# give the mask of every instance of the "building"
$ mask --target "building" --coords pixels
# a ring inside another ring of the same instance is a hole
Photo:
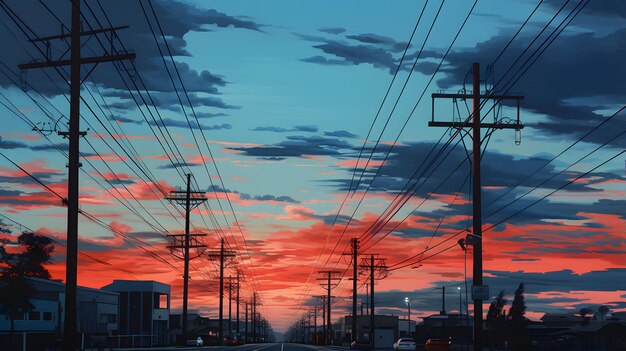
[[[14,315],[15,333],[23,333],[29,350],[42,350],[47,346],[55,343],[62,335],[64,319],[65,284],[59,281],[28,277],[28,282],[37,292],[29,299],[34,307],[29,313],[19,313]],[[78,286],[77,291],[77,326],[82,345],[91,345],[101,338],[105,338],[115,333],[118,327],[118,309],[119,293]],[[10,331],[10,318],[5,314],[0,313],[0,333],[6,333]]]
[[[170,285],[152,281],[114,280],[111,284],[104,286],[103,290],[119,293],[119,325],[117,333],[119,347],[146,347],[167,345],[168,341],[169,318],[170,312]]]
[[[399,329],[398,316],[375,315],[374,320],[375,330],[374,335],[376,348],[391,348],[393,344],[399,337]],[[351,340],[352,326],[352,316],[344,316],[337,321],[333,326],[333,345],[349,345]],[[357,340],[364,341],[370,340],[370,315],[357,315]]]

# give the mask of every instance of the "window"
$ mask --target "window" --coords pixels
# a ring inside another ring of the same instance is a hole
[[[106,323],[117,323],[117,315],[115,314],[103,314],[103,318]]]
[[[43,312],[43,320],[46,321],[51,321],[52,319],[52,312]]]
[[[38,311],[32,311],[28,313],[28,320],[34,321],[36,320],[40,320],[41,318],[41,313]]]
[[[12,313],[12,318],[15,320],[24,320],[25,318],[25,314],[21,312],[16,312]]]
[[[154,308],[157,309],[167,309],[168,307],[168,295],[166,294],[156,293],[155,291],[154,296]]]

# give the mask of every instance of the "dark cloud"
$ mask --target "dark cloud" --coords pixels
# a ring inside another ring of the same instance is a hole
[[[339,27],[322,27],[324,28],[319,28],[318,31],[330,34],[340,34],[346,31],[346,29]]]
[[[117,122],[135,124],[140,125],[144,124],[145,121],[143,120],[138,120],[126,117],[120,116],[108,116],[108,118],[110,121]]]
[[[156,125],[169,127],[186,128],[191,128],[196,130],[200,129],[205,130],[217,130],[232,129],[232,125],[224,123],[225,124],[209,126],[200,124],[200,126],[194,119],[190,119],[188,123],[187,120],[176,120],[168,118],[163,118],[162,121],[158,119],[157,123],[150,121],[150,125]]]
[[[24,143],[17,141],[8,140],[1,138],[0,139],[0,149],[16,149],[27,148],[28,146]]]
[[[201,119],[213,118],[222,117],[228,116],[228,114],[222,113],[216,113],[202,112],[196,111],[196,116]]]
[[[300,61],[305,62],[318,64],[323,65],[352,65],[348,62],[343,60],[329,59],[325,57],[321,56],[317,55],[319,56],[313,56],[308,58],[300,59]]]
[[[336,131],[330,131],[324,132],[324,135],[329,137],[348,138],[355,138],[358,136],[354,134],[345,130],[338,130]]]
[[[240,192],[235,190],[225,189],[218,185],[213,185],[208,188],[207,192],[225,193],[229,193],[238,194],[242,200],[268,201],[282,202],[291,203],[298,203],[300,202],[289,196],[284,195],[280,196],[270,195],[272,194],[258,195],[253,195],[245,193]]]
[[[161,57],[140,6],[138,2],[117,0],[103,2],[104,10],[114,26],[129,25],[131,29],[118,32],[126,49],[135,52],[137,56],[134,62],[138,72],[133,72],[135,67],[128,62],[109,63],[97,68],[90,77],[103,88],[124,91],[128,88],[122,81],[115,67],[118,68],[131,88],[134,87],[124,69],[129,69],[131,74],[138,73],[147,89],[170,94],[174,89],[165,71]],[[195,31],[210,31],[213,27],[234,28],[259,32],[265,26],[251,19],[244,19],[226,14],[213,9],[202,9],[190,4],[169,0],[152,1],[160,23],[168,39],[168,43],[174,56],[190,56],[185,38],[188,33]],[[8,5],[40,36],[54,35],[60,32],[60,24],[44,7],[21,1],[9,1]],[[219,88],[228,84],[223,77],[207,70],[198,71],[191,68],[184,62],[177,61],[177,67],[188,93],[200,93],[217,94]],[[35,53],[35,58],[41,60],[42,55],[32,47],[18,29],[10,26],[17,38],[8,30],[0,31],[0,38],[4,44],[18,49],[7,51],[2,60],[10,67],[16,67],[20,63],[33,60],[20,47],[25,46]],[[30,70],[26,80],[47,96],[54,96],[60,93],[55,83],[67,94],[67,84],[62,78],[52,74],[56,82],[51,83],[41,70]],[[70,4],[63,2],[49,2],[48,6],[65,25],[69,25]],[[89,30],[87,23],[96,28],[100,27],[92,13],[86,8],[84,12],[85,19],[85,30]],[[89,42],[89,55],[100,55],[104,50],[94,39]],[[91,7],[102,26],[109,26],[99,7],[94,3]],[[68,45],[62,41],[53,42],[54,47],[52,52],[64,52]],[[127,100],[114,103],[112,107],[119,109],[126,109],[132,106]],[[0,86],[7,87],[13,84],[3,77],[0,80]],[[3,14],[3,21],[8,24],[13,22]],[[215,102],[209,106],[228,105]],[[147,8],[148,16],[152,19],[151,10]],[[137,85],[142,86],[142,82],[137,79]],[[119,44],[117,50],[124,51]],[[156,29],[156,22],[151,23]],[[166,47],[161,43],[162,49]]]
[[[371,33],[366,34],[352,35],[347,35],[346,38],[369,44],[373,44],[380,45],[386,47],[393,52],[402,52],[406,48],[407,44],[406,42],[397,42],[392,38]]]
[[[358,44],[354,45],[346,42],[327,38],[320,36],[315,36],[303,34],[294,34],[304,40],[314,42],[321,42],[322,44],[313,45],[313,48],[319,49],[326,54],[340,58],[342,60],[330,59],[319,56],[315,56],[302,61],[326,65],[331,64],[338,64],[342,65],[347,64],[357,65],[362,64],[372,64],[374,67],[386,69],[393,73],[397,65],[396,60],[388,49],[384,46],[362,45]]]
[[[267,194],[265,195],[257,195],[253,196],[249,194],[245,194],[241,193],[240,198],[243,200],[269,201],[283,202],[292,203],[298,203],[300,202],[296,200],[289,196],[276,196]]]
[[[200,165],[195,163],[181,162],[172,162],[174,163],[169,163],[156,167],[159,169],[174,169],[186,167],[192,167]]]
[[[524,91],[526,97],[522,102],[522,108],[538,113],[547,115],[549,119],[529,124],[544,134],[561,136],[572,139],[582,136],[605,118],[601,110],[612,110],[617,106],[622,106],[626,95],[626,86],[617,77],[626,76],[626,67],[620,58],[626,56],[626,47],[619,44],[626,41],[626,29],[621,29],[606,35],[599,35],[591,32],[577,33],[563,33],[515,85],[511,91]],[[491,62],[506,44],[512,34],[502,33],[470,49],[452,51],[446,60],[450,63],[442,70],[447,74],[437,82],[442,89],[452,89],[462,83],[472,62]],[[495,68],[497,81],[504,74],[510,65],[531,41],[531,37],[521,35],[507,50]],[[603,131],[592,134],[585,140],[600,143],[614,134],[614,126]],[[509,79],[508,74],[499,87],[502,88]],[[609,7],[624,7],[611,1]]]
[[[314,133],[318,131],[318,127],[317,126],[309,125],[303,125],[299,126],[296,126],[292,128],[274,127],[257,127],[249,130],[256,131],[265,131],[282,133],[285,132],[309,132]]]
[[[307,137],[303,136],[289,136],[286,140],[273,145],[254,147],[230,148],[230,149],[242,152],[245,156],[260,157],[264,158],[273,157],[300,157],[305,155],[316,156],[329,155],[340,156],[343,150],[352,148],[352,145],[339,139],[316,136]]]

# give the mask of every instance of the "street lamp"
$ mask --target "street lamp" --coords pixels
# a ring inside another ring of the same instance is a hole
[[[410,299],[407,297],[405,297],[404,301],[407,305],[408,311],[408,315],[409,325],[410,323],[411,318],[410,316],[411,312],[410,307]]]
[[[462,313],[462,301],[461,292],[461,288],[459,285],[457,288],[459,292],[459,320],[460,320]]]

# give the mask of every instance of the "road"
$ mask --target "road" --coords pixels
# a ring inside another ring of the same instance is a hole
[[[142,348],[126,349],[130,351],[138,351],[143,350],[148,351],[172,351],[176,350],[181,351],[330,351],[347,350],[347,348],[329,347],[297,344],[285,343],[273,343],[271,344],[253,344],[238,346],[216,346],[194,347],[172,347],[154,348],[140,349]],[[127,350],[125,349],[113,349],[117,351]]]

